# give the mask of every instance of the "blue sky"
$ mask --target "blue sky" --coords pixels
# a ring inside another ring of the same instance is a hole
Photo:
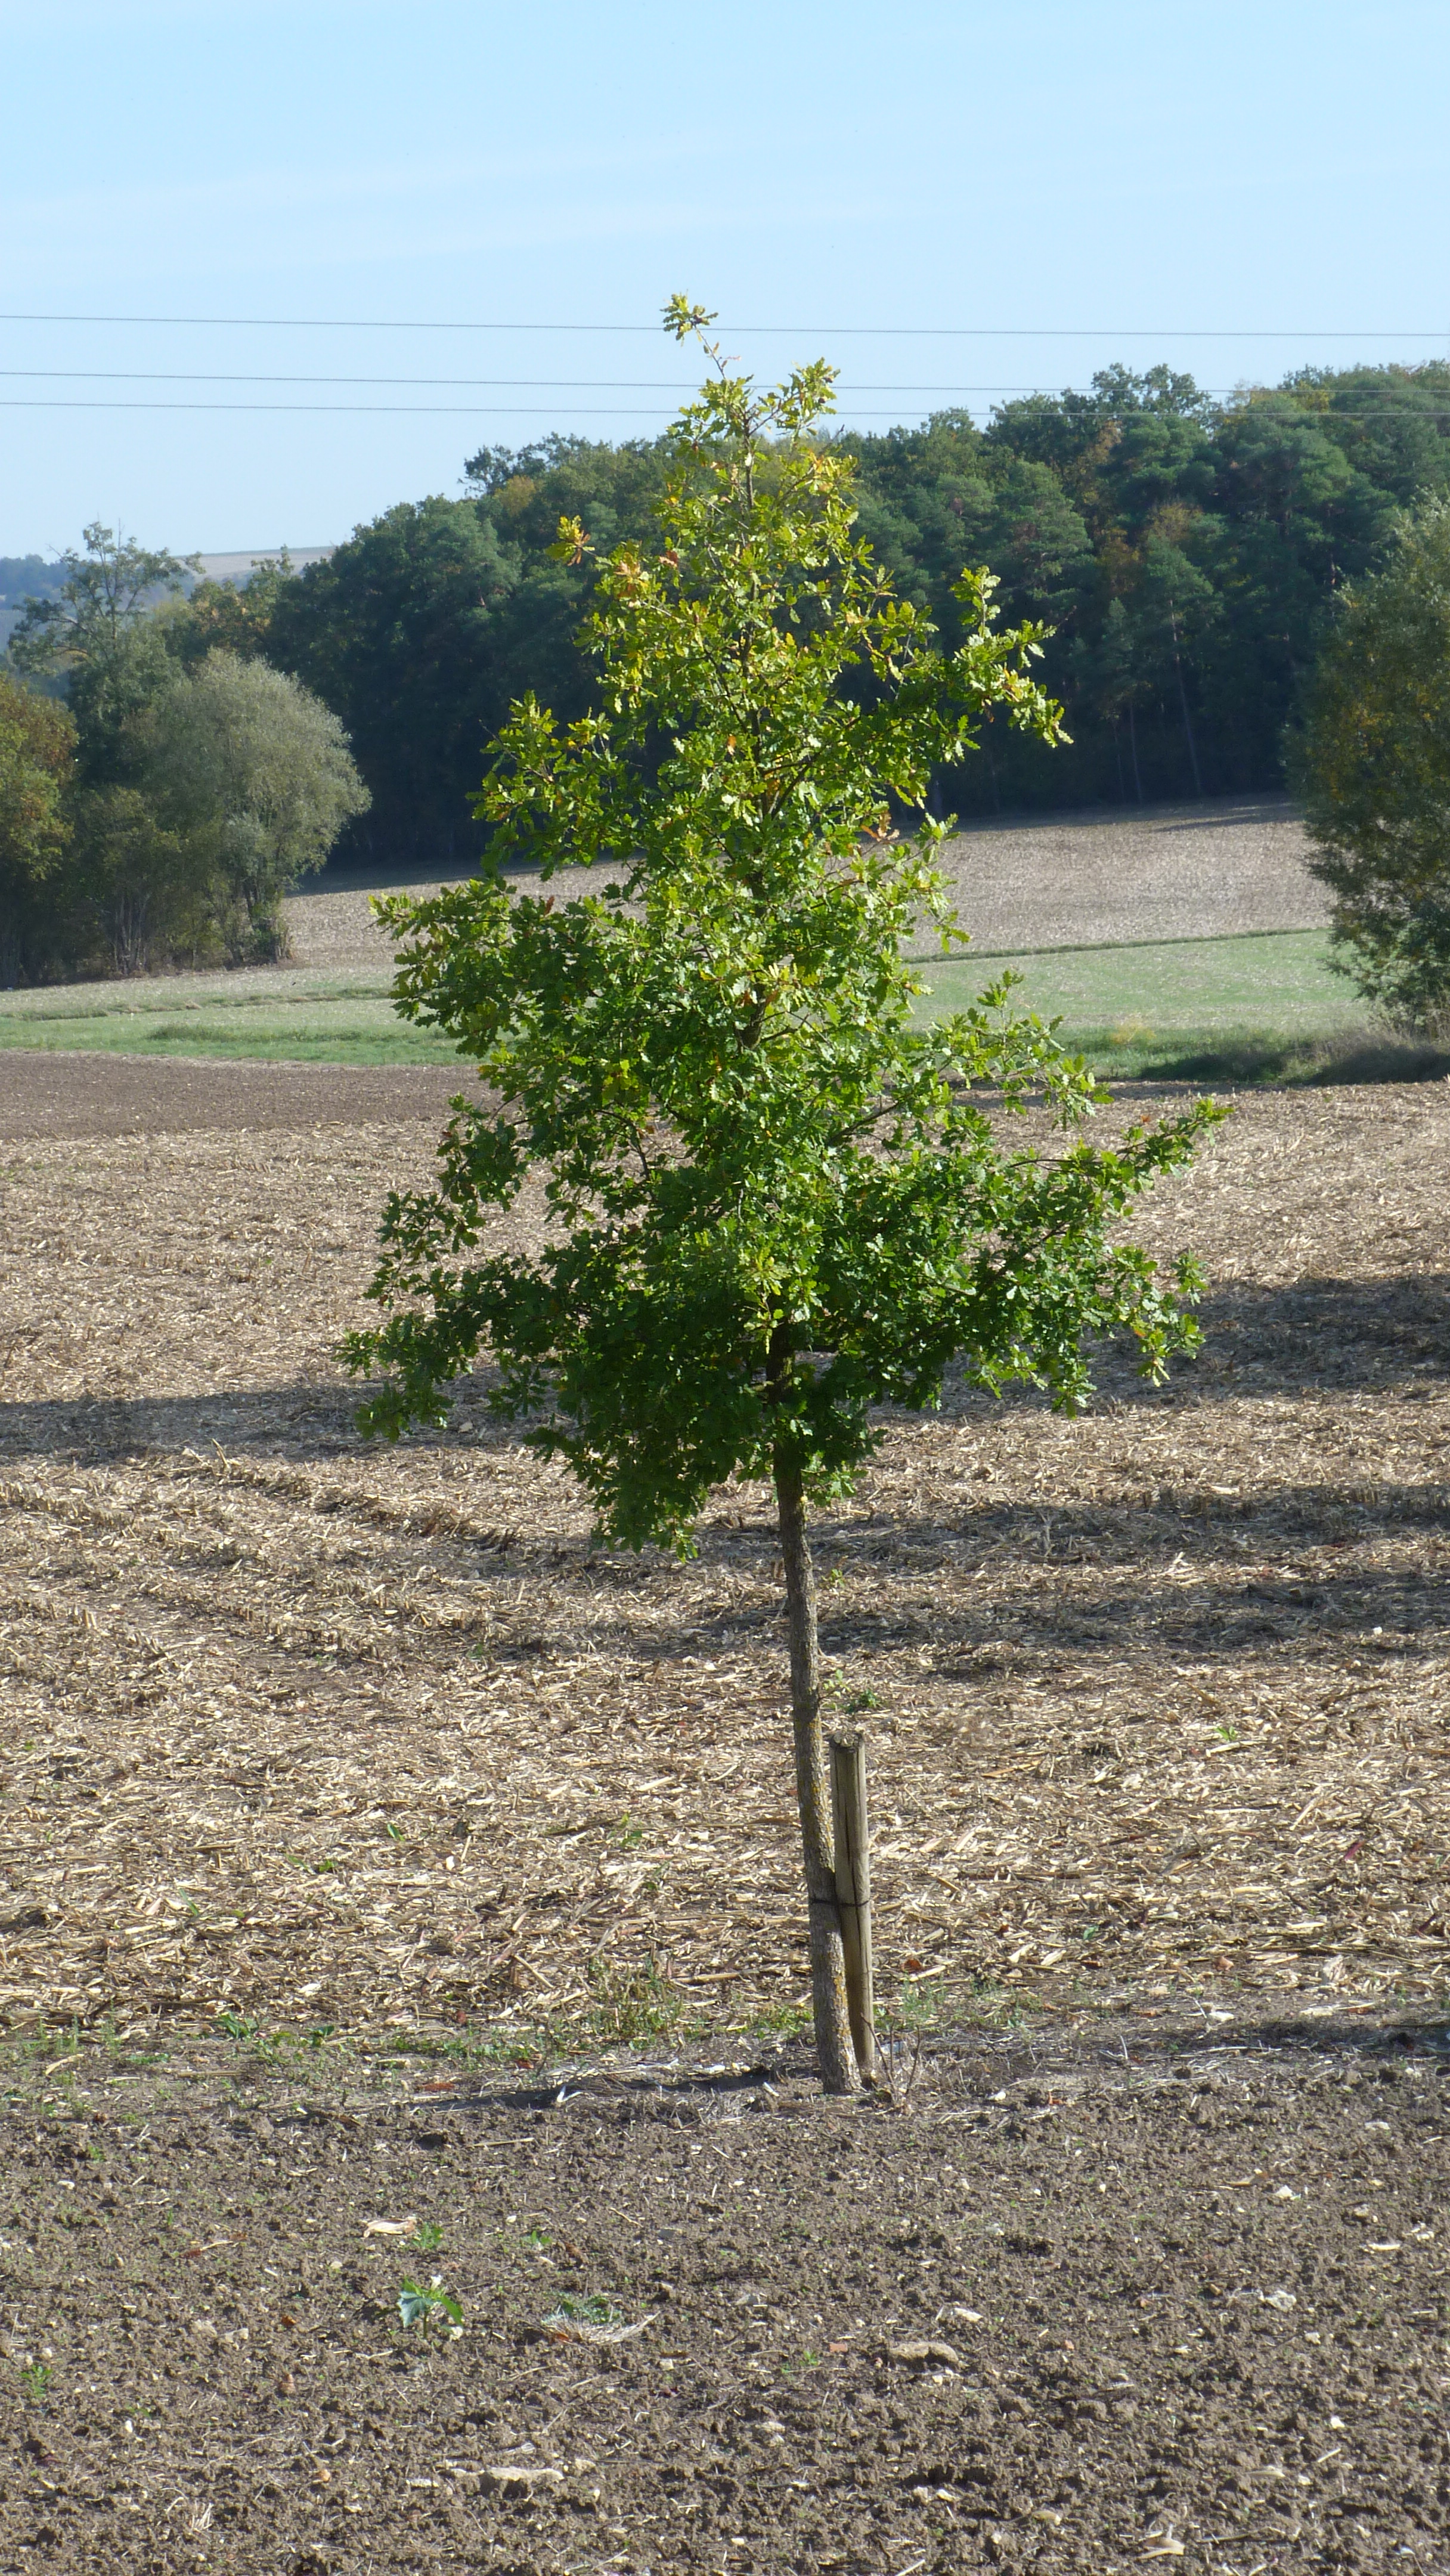
[[[661,427],[691,370],[653,326],[676,287],[720,309],[725,344],[765,375],[822,352],[843,368],[842,416],[883,426],[961,400],[983,417],[1000,390],[1087,382],[1096,366],[1166,360],[1221,388],[1311,362],[1418,358],[1450,352],[1445,102],[1450,93],[1450,9],[1443,0],[1223,0],[1195,10],[1133,0],[897,0],[733,0],[729,8],[475,1],[0,0],[6,95],[0,174],[0,307],[8,315],[211,318],[0,322],[0,553],[65,548],[93,516],[182,551],[332,542],[394,501],[457,488],[465,455],[558,428],[617,438]]]

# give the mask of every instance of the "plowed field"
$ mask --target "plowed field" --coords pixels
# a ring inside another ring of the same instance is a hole
[[[598,1550],[574,1486],[491,1425],[474,1388],[445,1436],[366,1448],[329,1352],[358,1306],[383,1191],[425,1171],[437,1105],[342,1124],[340,1074],[261,1069],[274,1117],[295,1101],[292,1126],[15,1139],[6,1150],[0,1458],[6,1540],[0,1598],[8,1782],[0,2004],[11,2024],[249,2017],[345,2027],[595,2023],[657,1988],[659,2010],[738,2023],[799,2008],[802,1964],[774,1534],[763,1488],[721,1493],[692,1567]],[[938,1420],[892,1422],[858,1499],[816,1532],[837,1700],[869,1727],[885,1989],[999,1996],[1286,1991],[1332,1999],[1442,1992],[1446,1834],[1447,1308],[1443,1192],[1450,1096],[1434,1085],[1247,1097],[1193,1171],[1159,1195],[1143,1224],[1163,1254],[1193,1244],[1209,1272],[1204,1355],[1154,1392],[1108,1353],[1097,1406],[1080,1420],[960,1395]]]

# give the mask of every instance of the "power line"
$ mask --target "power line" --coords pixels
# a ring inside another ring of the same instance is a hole
[[[330,386],[456,390],[525,390],[580,392],[665,392],[689,398],[697,389],[691,381],[635,380],[486,379],[349,375],[282,375],[242,372],[220,373],[169,371],[0,368],[0,381],[151,384]],[[1043,391],[1036,384],[926,384],[907,382],[837,383],[837,399],[851,399],[859,393],[948,397],[997,395],[1026,396]],[[1227,387],[1199,387],[1209,395],[1233,391]]]
[[[554,391],[636,391],[690,394],[696,388],[691,380],[484,379],[355,375],[283,375],[254,372],[225,372],[0,368],[0,380],[180,384],[330,386],[473,389],[532,389]],[[880,391],[937,389],[882,386],[866,389]]]
[[[418,418],[460,416],[472,419],[507,417],[539,418],[542,405],[495,405],[197,402],[146,399],[131,401],[118,398],[0,397],[0,408],[78,409],[225,415],[235,413],[262,413],[288,416],[331,415],[387,415]],[[670,421],[676,415],[656,406],[611,407],[587,405],[570,407],[572,418]],[[854,417],[897,421],[898,413],[885,411],[858,412],[852,406]]]
[[[200,415],[263,414],[275,416],[390,416],[407,418],[462,417],[475,421],[518,417],[537,421],[545,409],[543,405],[250,402],[215,402],[107,397],[0,397],[0,409],[95,410]],[[1351,425],[1375,418],[1398,421],[1442,420],[1442,407],[1394,405],[1380,402],[1321,412],[1299,405],[1295,406],[1306,425],[1322,421]],[[568,405],[567,418],[592,420],[670,421],[678,415],[657,406]],[[840,426],[849,427],[853,421],[886,421],[904,427],[899,410],[864,409],[848,398],[840,414]],[[1039,388],[954,388],[956,392],[1041,394],[1047,402],[1059,399],[1056,393]],[[1210,400],[1232,395],[1238,388],[1199,388]]]
[[[299,416],[318,414],[372,414],[408,417],[461,416],[477,420],[481,413],[494,417],[538,417],[541,406],[297,403],[191,402],[171,400],[123,400],[118,398],[0,397],[0,408],[26,408],[172,412],[195,414],[263,413]],[[575,409],[574,417],[638,420],[642,417],[665,420],[674,416],[659,408],[583,406]]]
[[[724,326],[727,334],[808,338],[872,337],[1154,340],[1447,340],[1450,327],[1348,330],[1297,326],[1280,329],[1245,327],[1110,328],[1105,326],[757,325],[734,323]],[[602,334],[659,336],[660,323],[543,322],[415,319],[356,319],[336,317],[14,313],[0,313],[0,322],[97,326],[366,330],[459,331]]]
[[[352,375],[291,375],[128,370],[0,368],[0,381],[33,381],[379,387],[388,388],[494,389],[600,392],[629,391],[692,394],[697,390],[692,381],[638,380],[478,379]],[[892,382],[861,384],[849,389],[860,393],[934,395],[1028,394],[1040,389],[1029,385],[935,385]]]

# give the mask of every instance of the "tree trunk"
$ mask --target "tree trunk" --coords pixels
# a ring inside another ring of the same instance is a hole
[[[1134,703],[1130,698],[1128,706],[1131,759],[1137,799],[1140,807],[1144,801],[1141,774],[1139,766],[1136,733],[1135,708]]]
[[[798,1466],[777,1452],[774,1467],[788,1616],[794,1747],[808,1909],[814,2028],[822,2087],[829,2094],[849,2094],[857,2089],[856,2060],[849,2020],[842,1932],[835,1885],[831,1794],[821,1711],[821,1686],[814,1576],[807,1532],[803,1486]]]
[[[1200,800],[1204,794],[1195,739],[1190,716],[1178,644],[1176,620],[1172,624],[1174,664],[1181,710],[1196,793]]]

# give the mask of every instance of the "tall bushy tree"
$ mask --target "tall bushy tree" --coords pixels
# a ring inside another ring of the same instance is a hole
[[[1346,591],[1306,696],[1303,724],[1291,746],[1291,767],[1315,853],[1309,866],[1334,894],[1332,933],[1339,961],[1363,994],[1402,1026],[1442,1036],[1450,1029],[1450,500],[1436,499],[1399,521],[1385,570]]]
[[[338,718],[296,680],[257,660],[214,649],[195,672],[162,695],[143,729],[145,774],[149,800],[209,888],[212,910],[230,960],[265,962],[287,954],[283,899],[305,875],[321,866],[346,822],[369,803]]]
[[[960,762],[990,707],[1050,742],[1059,716],[1031,675],[1037,629],[996,630],[984,576],[959,576],[964,639],[945,655],[854,530],[851,462],[818,437],[832,371],[811,365],[761,397],[721,364],[678,425],[655,550],[621,544],[600,570],[587,640],[599,663],[599,711],[565,727],[527,698],[504,727],[479,804],[492,827],[491,865],[473,886],[381,911],[404,944],[396,991],[406,1014],[456,1036],[486,1089],[456,1102],[433,1187],[391,1199],[372,1293],[385,1319],[344,1346],[355,1370],[390,1373],[360,1417],[374,1431],[447,1418],[450,1383],[484,1351],[497,1369],[495,1410],[530,1420],[529,1442],[573,1466],[609,1540],[689,1549],[709,1489],[736,1475],[773,1481],[782,1546],[817,2047],[828,2088],[855,2082],[835,1884],[808,1506],[849,1491],[880,1438],[880,1404],[932,1407],[954,1358],[984,1387],[1025,1377],[1072,1406],[1087,1388],[1086,1339],[1125,1327],[1153,1372],[1193,1328],[1146,1256],[1114,1239],[1122,1213],[1155,1174],[1183,1160],[1210,1111],[1201,1108],[1102,1150],[1072,1136],[1054,1156],[1009,1152],[973,1086],[991,1084],[1009,1111],[1039,1088],[1069,1131],[1092,1105],[1092,1081],[1035,1020],[1012,1018],[1002,989],[959,1017],[920,1027],[903,946],[924,913],[955,936],[933,860],[937,826],[904,843],[890,827],[889,804],[921,807],[932,768]],[[538,1170],[546,1183],[548,1238],[535,1252],[490,1250],[487,1229]],[[600,867],[600,892],[566,902],[509,890],[503,865]],[[582,560],[590,542],[577,518],[559,533],[562,556]],[[675,300],[668,322],[681,337],[710,319]]]

